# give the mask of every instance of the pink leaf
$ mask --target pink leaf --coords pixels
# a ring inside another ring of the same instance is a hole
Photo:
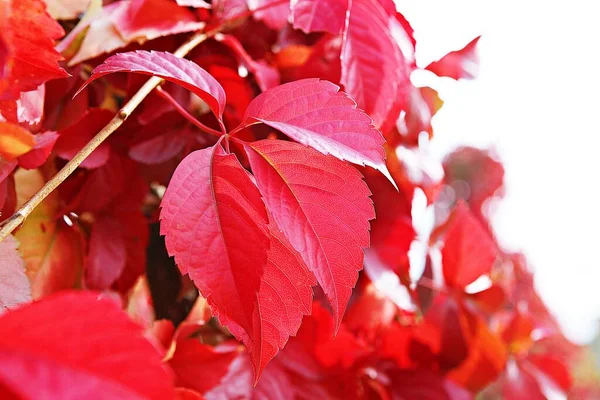
[[[210,74],[193,62],[176,56],[167,52],[143,51],[139,50],[131,52],[117,54],[108,58],[104,63],[95,68],[91,76],[78,91],[78,93],[90,83],[95,80],[110,73],[123,72],[129,72],[157,76],[180,85],[196,94],[206,102],[217,117],[221,120],[226,100],[225,93],[222,87]]]
[[[353,0],[348,27],[345,33],[345,38],[342,48],[342,71],[341,82],[344,86],[346,92],[357,102],[358,106],[371,116],[376,127],[381,127],[386,120],[398,101],[406,99],[409,80],[409,73],[404,57],[390,32],[388,25],[389,18],[382,6],[375,0]]]
[[[170,255],[174,256],[181,272],[189,275],[209,303],[213,312],[222,324],[228,327],[235,336],[245,342],[261,343],[265,340],[258,321],[259,304],[257,298],[269,248],[266,211],[258,190],[235,156],[224,152],[219,144],[212,147],[191,153],[177,167],[163,199],[161,215],[161,233],[166,236],[166,245]]]
[[[25,264],[20,254],[17,249],[19,243],[13,236],[9,236],[0,243],[0,313],[24,303],[31,301],[31,289],[29,280],[25,272]]]
[[[127,260],[127,255],[125,241],[120,223],[116,220],[110,217],[102,217],[93,225],[90,237],[87,273],[87,277],[86,281],[91,288],[102,290],[107,289],[119,278],[125,267]]]
[[[431,63],[425,68],[441,77],[449,77],[456,80],[461,79],[471,79],[475,78],[478,72],[478,63],[477,44],[481,36],[478,36],[470,42],[463,48],[459,50],[450,52],[439,60]]]
[[[380,132],[371,125],[371,119],[356,106],[355,102],[344,93],[333,83],[312,78],[301,80],[281,85],[256,97],[248,107],[242,126],[251,124],[256,121],[262,122],[282,132],[288,136],[325,154],[330,154],[342,160],[346,160],[361,165],[367,165],[380,171],[391,180],[385,164],[384,139]]]
[[[489,234],[465,204],[461,202],[454,211],[446,232],[445,243],[442,252],[443,273],[446,285],[463,288],[484,274],[489,273],[496,259],[497,251],[495,244]]]
[[[344,26],[349,5],[347,0],[298,0],[292,3],[292,20],[294,28],[300,29],[306,33],[325,31],[334,34],[339,34],[342,30]]]
[[[299,252],[307,266],[313,272],[332,306],[336,325],[338,328],[363,262],[363,249],[369,245],[369,221],[375,217],[369,191],[360,174],[356,169],[336,159],[296,143],[276,140],[263,140],[246,145],[251,167],[264,200],[274,219],[294,248]]]
[[[161,362],[161,357],[142,335],[142,328],[131,320],[111,299],[97,300],[97,294],[67,291],[47,297],[41,301],[7,313],[0,317],[0,387],[4,387],[21,398],[34,399],[49,398],[111,398],[129,400],[169,399],[174,397],[172,375]]]

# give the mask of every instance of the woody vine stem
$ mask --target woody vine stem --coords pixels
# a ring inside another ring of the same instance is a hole
[[[20,226],[36,207],[51,193],[72,174],[81,163],[101,144],[114,132],[118,129],[149,94],[163,82],[163,78],[151,77],[130,99],[119,111],[104,128],[99,131],[72,159],[17,211],[3,223],[0,232],[0,243],[17,228]],[[197,46],[218,33],[254,12],[280,5],[290,0],[281,0],[234,17],[208,32],[197,32],[174,52],[175,56],[182,58]]]

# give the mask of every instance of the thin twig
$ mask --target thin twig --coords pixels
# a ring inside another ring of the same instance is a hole
[[[163,82],[163,79],[156,77],[151,77],[131,98],[120,110],[107,125],[94,136],[71,160],[18,210],[10,218],[5,221],[0,230],[0,242],[4,240],[10,233],[23,223],[26,217],[51,193],[74,172],[77,167],[100,145],[115,131],[120,127],[123,123],[149,94],[159,85]],[[187,41],[178,48],[174,53],[178,57],[182,58],[198,45],[205,41],[224,28],[220,26],[208,32],[196,33]]]

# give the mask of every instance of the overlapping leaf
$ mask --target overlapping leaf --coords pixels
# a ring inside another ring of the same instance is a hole
[[[169,52],[141,51],[135,51],[126,53],[121,53],[108,58],[104,63],[94,69],[93,73],[80,90],[93,81],[111,73],[122,72],[129,72],[157,76],[180,85],[202,98],[209,106],[216,116],[221,120],[225,105],[225,92],[219,83],[207,72],[191,61],[179,58]]]
[[[167,248],[184,274],[188,273],[201,292],[208,300],[214,313],[224,325],[228,327],[236,337],[245,339],[250,349],[264,340],[258,317],[260,312],[257,298],[270,244],[267,228],[267,215],[258,190],[234,155],[226,155],[220,145],[191,153],[178,167],[172,178],[162,203],[161,220],[161,233],[165,235]]]
[[[342,160],[346,160],[361,165],[367,165],[389,176],[385,163],[384,140],[380,132],[373,127],[370,119],[366,114],[356,107],[356,103],[343,92],[339,91],[339,87],[329,82],[316,79],[305,79],[278,86],[256,97],[248,107],[243,125],[249,125],[255,122],[262,122],[280,131],[299,142],[312,147],[325,154],[330,154]]]
[[[355,169],[331,156],[327,156],[300,144],[274,140],[249,143],[246,147],[251,167],[264,200],[275,221],[317,279],[331,304],[338,328],[358,275],[357,272],[362,269],[363,249],[369,245],[369,221],[375,217],[372,202],[368,197],[370,193],[359,172]]]
[[[350,12],[350,19],[346,31],[341,55],[342,63],[342,71],[341,82],[344,86],[345,91],[357,102],[358,106],[371,116],[376,127],[380,127],[388,119],[390,111],[399,112],[397,108],[397,101],[403,102],[408,94],[409,74],[405,60],[388,27],[388,15],[379,3],[374,0],[353,0]]]
[[[312,286],[316,284],[314,277],[305,264],[301,257],[272,220],[269,225],[270,241],[270,248],[268,254],[268,261],[264,270],[258,295],[259,322],[262,338],[260,342],[247,341],[252,345],[250,356],[258,378],[267,364],[287,343],[289,336],[295,335],[301,323],[303,315],[310,314],[313,293]]]

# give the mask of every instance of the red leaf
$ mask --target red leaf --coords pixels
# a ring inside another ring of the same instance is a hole
[[[231,35],[226,35],[218,33],[215,37],[215,39],[229,47],[240,59],[246,67],[254,76],[258,85],[263,92],[274,87],[279,84],[279,74],[276,68],[272,67],[263,60],[256,61],[249,55],[236,37]]]
[[[476,77],[478,68],[477,44],[481,36],[478,36],[470,42],[463,48],[459,50],[453,51],[447,54],[439,60],[431,63],[425,68],[441,77],[449,77],[456,80],[461,79],[472,79]]]
[[[95,80],[110,73],[123,72],[129,72],[157,76],[180,85],[196,94],[206,102],[217,117],[222,119],[226,99],[224,90],[221,86],[210,74],[193,62],[176,56],[168,52],[140,51],[121,53],[110,57],[95,69],[90,77],[79,90],[78,93],[90,83]]]
[[[242,126],[250,125],[256,121],[262,122],[282,132],[288,136],[325,154],[330,154],[340,159],[361,165],[367,165],[380,171],[391,180],[385,164],[384,139],[380,132],[371,125],[371,120],[366,114],[356,107],[356,103],[343,92],[335,84],[317,79],[305,79],[281,85],[256,97],[248,107]]]
[[[84,176],[82,181],[78,182],[74,179],[76,186],[66,184],[62,186],[62,190],[69,193],[73,197],[70,201],[70,207],[79,211],[84,211],[99,212],[109,205],[119,194],[123,193],[126,185],[125,178],[125,159],[118,155],[117,152],[111,152],[110,158],[104,165],[98,168],[91,170],[88,175]]]
[[[342,30],[345,23],[348,6],[348,0],[298,0],[292,3],[292,21],[294,28],[299,29],[307,33],[323,31],[338,35]]]
[[[42,0],[8,0],[0,3],[0,25],[3,29],[0,33],[0,54],[0,70],[0,100],[17,100],[22,92],[34,90],[40,85],[49,80],[70,76],[57,64],[62,58],[54,48],[54,41],[64,35],[62,27],[46,13],[46,6]]]
[[[226,374],[223,378],[218,386],[214,387],[204,394],[206,400],[244,399],[250,399],[252,394],[252,372],[251,364],[246,354],[242,352],[232,361]]]
[[[191,388],[201,393],[205,393],[218,385],[227,373],[232,362],[239,354],[234,348],[228,347],[216,348],[202,343],[197,337],[180,335],[176,340],[175,352],[169,362],[176,375],[176,384],[182,386]]]
[[[124,238],[119,221],[109,217],[103,217],[96,222],[92,227],[89,244],[89,249],[86,281],[90,288],[103,290],[108,288],[118,279],[126,265],[127,255]]]
[[[180,163],[173,176],[163,199],[161,215],[161,234],[166,235],[166,244],[169,254],[173,256],[183,274],[188,273],[210,305],[214,315],[239,339],[244,341],[250,349],[266,340],[258,319],[260,310],[257,298],[269,248],[269,237],[267,233],[267,215],[258,190],[234,155],[228,154],[218,145],[192,153]]]
[[[315,278],[306,266],[300,255],[292,246],[272,220],[269,225],[271,243],[268,255],[268,261],[265,267],[258,296],[260,329],[262,334],[262,340],[258,343],[254,343],[251,338],[244,341],[249,351],[256,373],[257,380],[267,364],[287,342],[289,337],[295,335],[301,323],[303,315],[310,314],[313,294],[312,286],[316,284]]]
[[[137,40],[142,43],[160,37],[179,33],[195,31],[203,28],[206,23],[197,21],[193,13],[184,7],[181,7],[169,0],[130,0],[126,8],[122,7],[117,10],[111,18],[114,22],[119,32],[129,41]]]
[[[18,158],[18,165],[26,169],[34,169],[39,167],[45,163],[49,156],[58,138],[57,132],[51,131],[46,131],[35,136],[35,145],[30,151]]]
[[[205,27],[205,22],[198,22],[193,12],[168,0],[132,0],[115,2],[102,6],[102,2],[92,3],[79,23],[57,47],[67,58],[74,57],[68,62],[70,66],[126,46],[132,42],[142,43],[160,37],[199,30]]]
[[[129,156],[140,163],[150,165],[159,164],[168,160],[181,153],[191,137],[191,133],[189,127],[185,127],[177,131],[170,132],[157,136],[134,145],[129,150]]]
[[[398,101],[405,101],[408,94],[409,74],[404,57],[389,30],[388,25],[389,18],[384,9],[374,0],[353,0],[350,18],[342,48],[342,71],[341,82],[344,86],[346,92],[357,102],[358,106],[371,116],[376,127],[381,127]]]
[[[369,221],[375,217],[372,202],[368,197],[370,193],[359,172],[352,167],[336,159],[299,144],[276,140],[264,140],[246,145],[251,167],[264,200],[275,220],[294,248],[298,251],[309,268],[313,272],[332,306],[336,328],[340,325],[341,319],[363,263],[363,249],[369,245]]]
[[[496,246],[486,230],[470,211],[464,203],[460,203],[455,210],[446,232],[445,244],[442,250],[443,274],[447,285],[459,288],[463,288],[491,270],[496,258],[497,252]]]
[[[160,400],[173,398],[174,394],[171,374],[164,366],[159,355],[143,336],[141,327],[129,319],[112,300],[98,300],[96,294],[79,292],[63,292],[48,297],[41,301],[3,315],[0,319],[0,385],[22,398],[115,398],[131,400],[152,399]]]
[[[31,301],[31,289],[29,281],[25,272],[25,263],[17,249],[19,243],[13,236],[9,236],[0,243],[0,313],[24,303]]]
[[[88,110],[77,122],[59,133],[59,137],[54,148],[56,154],[63,159],[69,161],[113,118],[113,113],[109,110],[98,108],[93,108]],[[95,169],[104,166],[109,160],[111,153],[111,149],[108,142],[102,142],[79,166],[86,169]]]
[[[40,85],[37,89],[27,92],[21,92],[20,96],[18,100],[10,100],[0,101],[0,113],[8,122],[17,123],[35,132],[42,121],[44,113],[45,85]],[[2,121],[1,116],[0,121]]]
[[[365,176],[368,185],[372,192],[377,218],[372,224],[371,235],[371,246],[369,250],[375,253],[382,264],[404,277],[408,277],[408,252],[416,234],[412,226],[411,207],[412,202],[402,193],[397,192],[391,184],[380,175],[367,170]]]
[[[543,354],[529,354],[527,357],[527,361],[534,365],[536,369],[540,371],[549,378],[563,390],[567,391],[573,386],[573,379],[569,370],[565,364],[556,358]]]
[[[526,370],[520,367],[518,363],[511,360],[508,363],[502,389],[503,398],[514,400],[546,400],[546,396],[544,395],[538,382],[534,376]]]

